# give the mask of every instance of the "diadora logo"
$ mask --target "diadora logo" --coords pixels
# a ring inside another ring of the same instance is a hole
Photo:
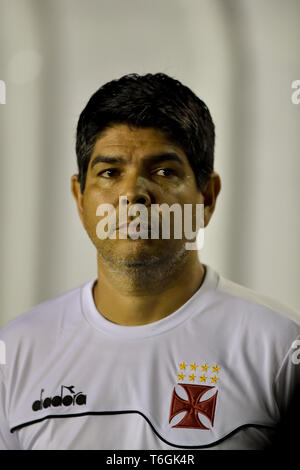
[[[81,392],[75,394],[74,390],[74,386],[67,386],[61,385],[61,391],[60,395],[57,395],[53,397],[47,397],[43,399],[42,396],[45,389],[41,389],[40,399],[33,402],[32,407],[33,411],[37,411],[45,408],[49,408],[50,406],[57,407],[61,406],[80,405],[85,405],[86,403],[87,396]],[[73,395],[67,394],[63,397],[64,389],[68,389],[68,391]]]

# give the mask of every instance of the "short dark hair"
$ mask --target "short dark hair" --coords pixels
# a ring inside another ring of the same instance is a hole
[[[169,139],[180,146],[185,153],[194,172],[198,189],[202,190],[213,170],[215,133],[214,126],[210,113],[205,103],[200,99],[185,85],[163,73],[149,74],[143,75],[129,74],[105,84],[94,93],[80,115],[77,127],[76,150],[79,174],[78,178],[82,194],[84,191],[87,171],[90,158],[97,139],[101,132],[110,125],[122,123],[141,128],[152,127],[164,132]]]

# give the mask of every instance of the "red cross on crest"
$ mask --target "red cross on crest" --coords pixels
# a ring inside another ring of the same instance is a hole
[[[208,429],[200,420],[198,416],[199,412],[208,418],[213,427],[216,402],[218,391],[211,397],[205,400],[201,401],[200,400],[203,394],[214,387],[205,385],[187,384],[180,384],[179,385],[183,387],[188,397],[188,401],[178,396],[174,386],[171,404],[169,422],[179,413],[185,411],[186,413],[180,422],[172,427],[183,428],[189,428]]]

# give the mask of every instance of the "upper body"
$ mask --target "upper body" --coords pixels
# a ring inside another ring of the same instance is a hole
[[[58,297],[37,306],[9,323],[1,332],[0,338],[7,344],[6,365],[1,365],[0,386],[0,448],[7,449],[264,449],[276,440],[279,425],[300,384],[299,353],[292,345],[300,334],[300,325],[290,317],[292,312],[277,303],[222,277],[211,266],[207,266],[204,282],[195,294],[177,310],[163,319],[145,325],[127,326],[112,323],[102,316],[96,308],[92,292],[93,280]]]
[[[275,427],[289,407],[298,384],[298,369],[291,359],[299,328],[297,324],[282,317],[277,308],[263,305],[257,298],[248,300],[244,289],[238,294],[230,283],[220,280],[216,272],[200,263],[195,241],[210,221],[221,187],[220,176],[213,170],[214,150],[214,125],[207,107],[193,92],[179,82],[162,74],[130,75],[104,85],[91,98],[78,119],[76,148],[79,173],[72,176],[71,187],[81,221],[97,252],[97,280],[35,308],[7,326],[2,333],[7,347],[7,363],[1,367],[1,445],[5,448],[164,448],[177,447],[244,448],[263,447],[273,439]]]

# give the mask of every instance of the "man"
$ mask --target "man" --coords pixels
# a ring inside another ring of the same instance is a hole
[[[284,314],[289,314],[274,302],[225,279],[209,266],[201,263],[196,249],[187,249],[188,236],[175,237],[175,229],[184,226],[184,207],[203,208],[203,225],[207,226],[212,215],[221,186],[219,175],[213,169],[214,141],[214,125],[206,105],[181,83],[163,74],[141,76],[132,74],[106,84],[92,96],[79,118],[76,149],[79,173],[72,176],[72,190],[82,223],[97,251],[98,277],[56,298],[41,304],[12,321],[2,330],[1,337],[7,348],[7,362],[1,366],[0,399],[0,447],[7,449],[264,449],[284,438],[277,430],[287,417],[300,382],[297,349],[300,326]],[[170,219],[170,236],[164,237],[161,230],[166,217],[163,205],[182,209],[182,220]],[[137,232],[150,235],[154,228],[152,208],[158,216],[158,237],[136,237]],[[139,219],[136,232],[131,224],[136,221],[135,207],[146,208],[146,219]],[[191,218],[193,228],[197,221],[195,211]],[[108,231],[102,230],[101,222],[107,222]],[[127,222],[123,223],[124,211]]]

